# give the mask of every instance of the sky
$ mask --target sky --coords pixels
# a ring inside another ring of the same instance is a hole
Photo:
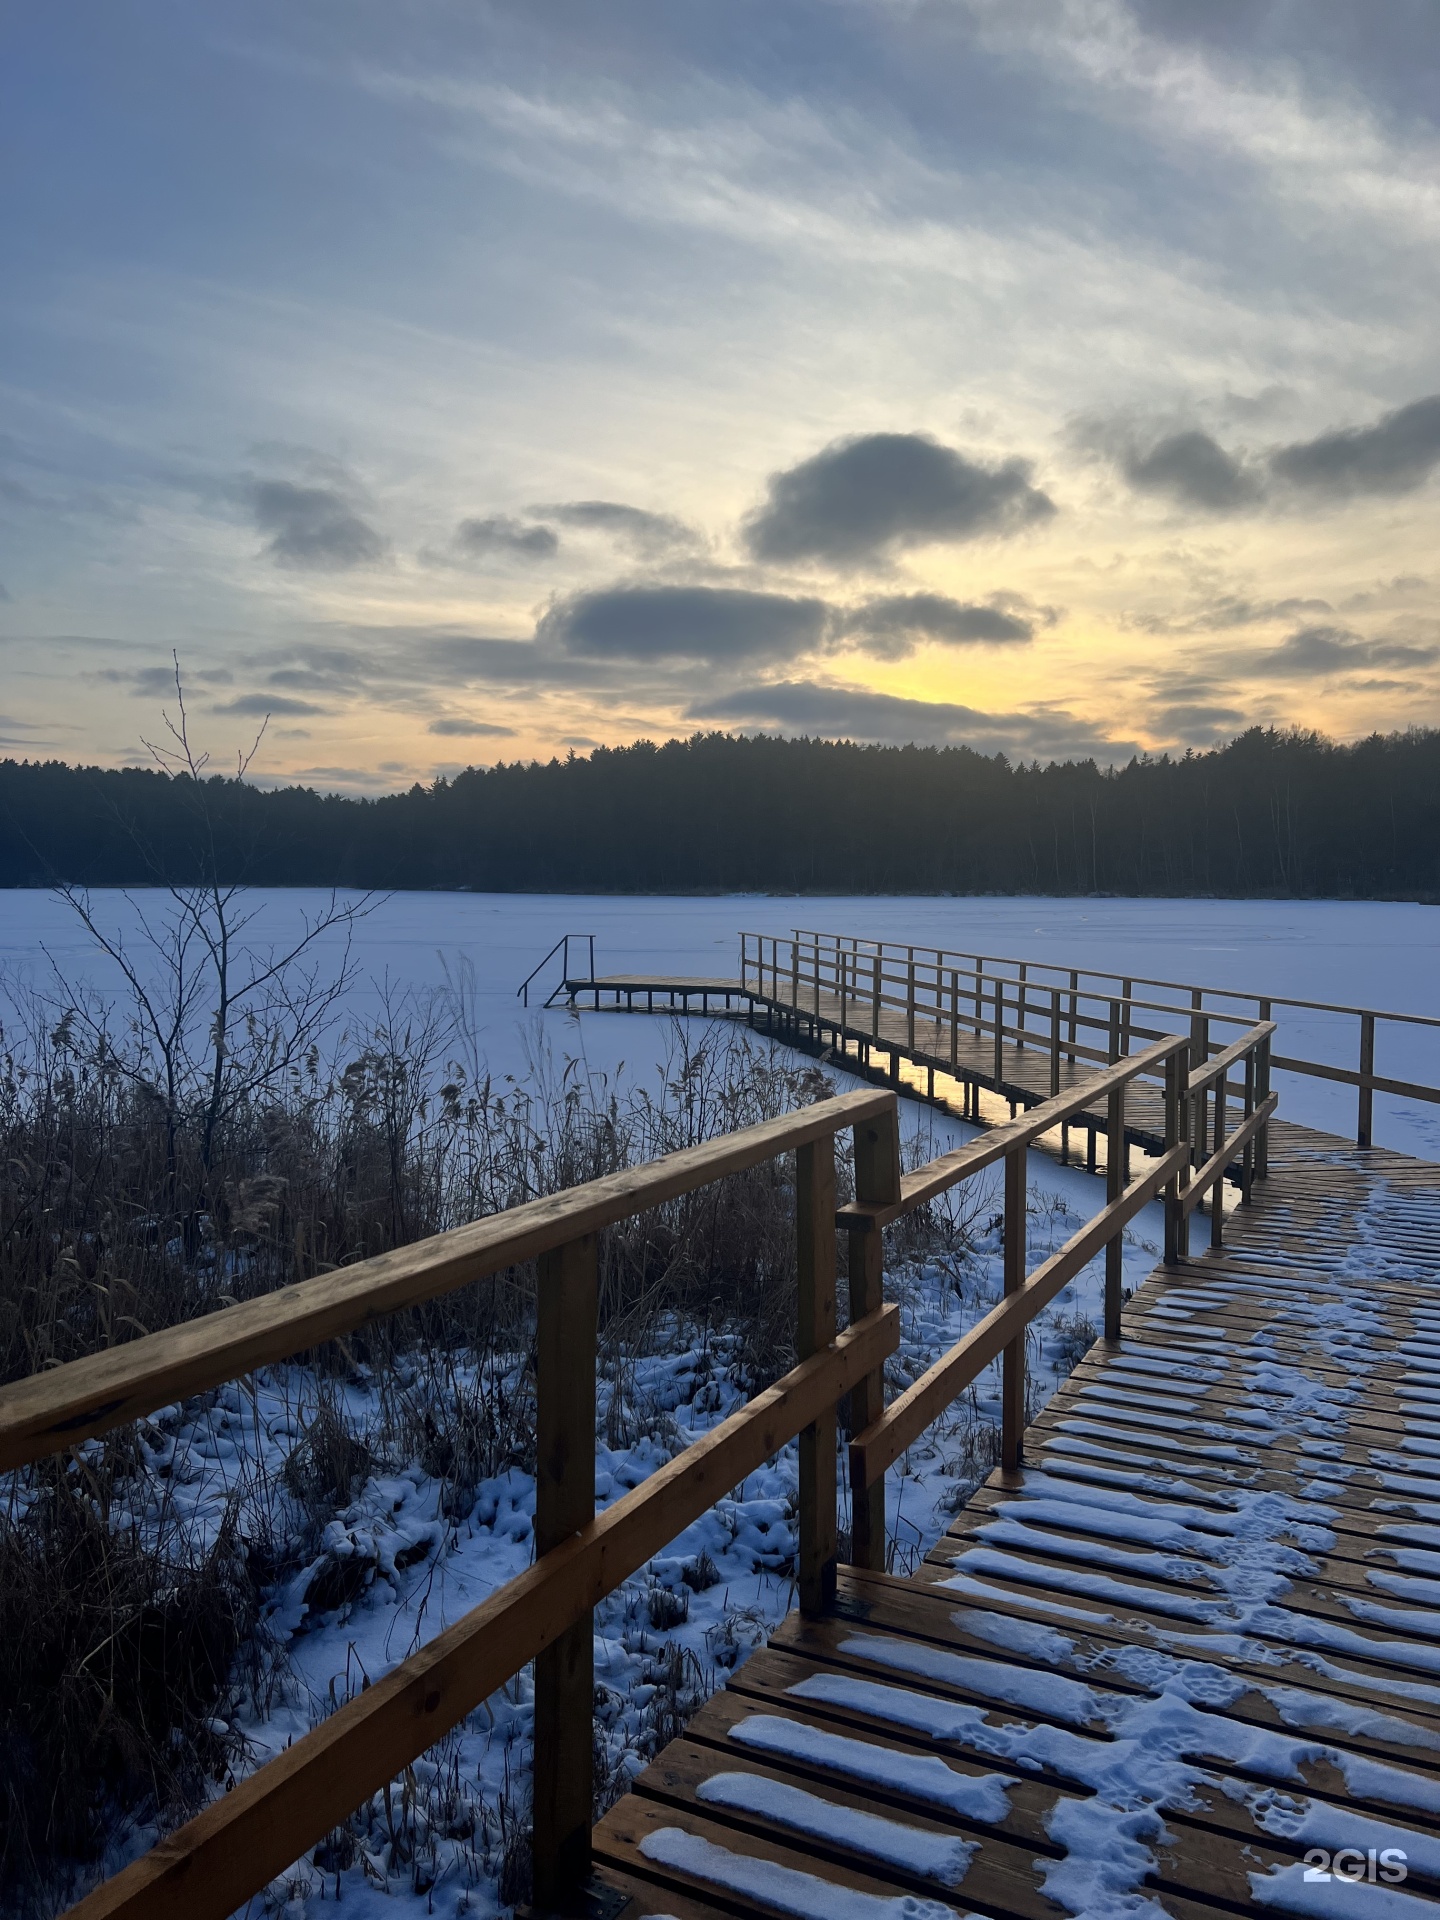
[[[497,0],[65,0],[0,4],[0,755],[113,765],[144,762],[172,716],[178,654],[193,737],[225,768],[255,742],[255,777],[372,793],[476,766],[716,729],[970,746],[1028,761],[1206,748],[1253,724],[1314,726],[1337,738],[1440,722],[1440,8],[1431,0]]]

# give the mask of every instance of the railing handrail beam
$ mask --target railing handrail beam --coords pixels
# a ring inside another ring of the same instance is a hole
[[[894,1092],[868,1089],[836,1097],[752,1127],[521,1205],[332,1273],[313,1277],[0,1388],[0,1472],[20,1465],[346,1332],[362,1324],[493,1275],[602,1228],[889,1109]]]

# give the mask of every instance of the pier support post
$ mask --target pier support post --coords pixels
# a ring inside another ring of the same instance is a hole
[[[1003,1289],[1007,1298],[1024,1285],[1026,1267],[1026,1153],[1023,1147],[1010,1149],[1005,1155]],[[1022,1456],[1025,1419],[1025,1335],[1023,1331],[1004,1348],[1002,1366],[1002,1466],[1008,1470],[1018,1468]]]
[[[857,1201],[876,1206],[894,1205],[900,1198],[898,1114],[895,1109],[853,1128],[855,1190]],[[883,1235],[879,1229],[851,1231],[848,1237],[849,1315],[851,1325],[883,1306]],[[883,1476],[867,1488],[852,1488],[851,1564],[872,1571],[885,1572],[887,1551]],[[877,1369],[859,1381],[850,1392],[850,1429],[860,1433],[884,1411],[884,1369]]]
[[[539,1257],[537,1292],[537,1464],[535,1535],[537,1557],[562,1543],[593,1520],[596,1417],[596,1335],[598,1295],[596,1240],[588,1236]],[[588,1612],[536,1657],[534,1684],[534,1773],[533,1806],[534,1901],[537,1911],[557,1911],[571,1898],[589,1870],[593,1785],[593,1615]]]
[[[798,1358],[803,1361],[830,1343],[835,1337],[837,1260],[834,1138],[828,1134],[797,1149]],[[834,1600],[837,1557],[836,1528],[836,1414],[833,1406],[799,1433],[799,1598],[802,1612],[813,1617],[826,1611]]]

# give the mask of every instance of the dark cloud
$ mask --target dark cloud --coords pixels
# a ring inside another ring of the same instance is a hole
[[[1215,512],[1233,511],[1257,501],[1262,491],[1256,477],[1209,435],[1195,428],[1170,434],[1143,451],[1134,447],[1124,456],[1123,467],[1130,484],[1139,491],[1165,495],[1189,506]]]
[[[503,514],[482,518],[469,518],[460,522],[455,532],[453,544],[458,554],[470,560],[496,556],[545,560],[559,551],[559,539],[552,527],[541,524],[526,524]]]
[[[1279,646],[1260,653],[1236,657],[1233,664],[1251,677],[1307,680],[1360,670],[1385,669],[1415,670],[1431,666],[1440,656],[1440,647],[1367,639],[1345,628],[1318,625],[1297,630]]]
[[[993,466],[978,463],[924,434],[880,433],[837,441],[806,461],[770,477],[767,502],[750,516],[745,527],[746,544],[755,559],[781,563],[814,560],[840,567],[860,565],[927,543],[965,541],[985,535],[1007,535],[1054,515],[1051,499],[1030,485],[1031,464],[1015,457]]]
[[[431,735],[465,737],[514,737],[515,729],[507,726],[471,719],[460,716],[440,718],[430,722],[427,730]]]
[[[1372,426],[1328,432],[1312,440],[1279,449],[1270,458],[1271,472],[1290,486],[1335,497],[1347,497],[1357,494],[1402,494],[1423,485],[1440,460],[1440,394],[1416,401],[1385,415]]]
[[[1041,708],[1030,712],[994,714],[956,704],[906,698],[853,687],[828,687],[809,682],[784,682],[743,689],[689,705],[688,719],[751,727],[766,731],[893,744],[963,745],[1024,758],[1096,758],[1111,762],[1127,759],[1138,750],[1134,743],[1109,740],[1101,731],[1062,709]]]
[[[988,644],[1023,644],[1033,639],[1034,621],[997,604],[966,604],[938,594],[915,593],[873,599],[853,609],[836,613],[834,627],[836,634],[860,639],[866,651],[886,659],[904,658],[920,640],[955,645]]]
[[[822,600],[735,589],[677,586],[623,586],[576,595],[553,606],[538,623],[536,639],[572,656],[629,661],[690,661],[719,664],[752,659],[781,660],[810,650],[823,643],[829,610]]]
[[[537,505],[532,511],[567,526],[604,533],[623,543],[642,556],[650,556],[697,544],[696,530],[674,516],[646,511],[624,503],[601,500],[584,500]]]
[[[220,715],[250,717],[280,716],[297,717],[325,714],[326,709],[312,702],[279,695],[257,693],[242,696],[214,707],[213,711]]]
[[[300,485],[286,480],[256,481],[251,490],[251,503],[257,529],[270,537],[264,550],[277,565],[300,570],[340,571],[382,560],[386,550],[382,538],[355,510],[343,494],[333,487]]]
[[[1242,710],[1224,705],[1197,702],[1172,704],[1157,711],[1153,717],[1156,731],[1194,744],[1202,737],[1207,745],[1222,733],[1241,727],[1247,718]]]

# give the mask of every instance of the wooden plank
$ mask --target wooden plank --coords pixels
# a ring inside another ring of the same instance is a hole
[[[345,1269],[310,1279],[28,1378],[0,1390],[0,1470],[11,1469],[215,1385],[375,1320],[492,1275],[677,1196],[891,1109],[894,1093],[878,1090],[848,1094],[551,1196],[547,1196]]]
[[[838,1336],[835,1345],[797,1367],[388,1674],[78,1904],[74,1920],[221,1920],[480,1703],[670,1541],[892,1352],[898,1343],[898,1309],[889,1306]]]

